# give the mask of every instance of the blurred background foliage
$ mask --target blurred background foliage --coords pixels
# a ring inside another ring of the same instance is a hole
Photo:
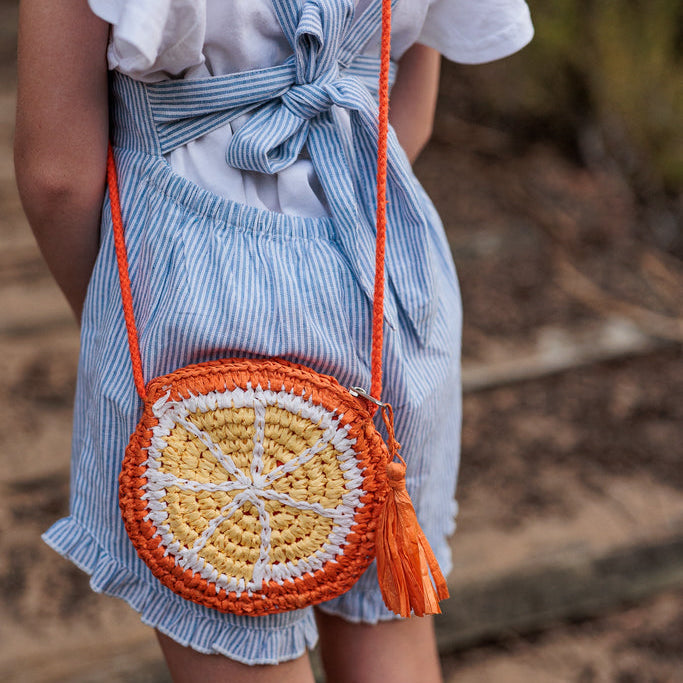
[[[491,65],[466,68],[450,65],[445,69],[458,71],[457,78],[474,96],[459,97],[457,90],[446,94],[458,115],[513,132],[522,144],[536,141],[552,143],[582,164],[622,175],[640,205],[655,209],[659,218],[650,225],[659,246],[682,256],[683,187],[683,1],[674,0],[528,0],[537,33],[531,44],[516,56]]]

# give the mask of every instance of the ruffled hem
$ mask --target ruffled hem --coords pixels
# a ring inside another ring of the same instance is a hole
[[[91,533],[72,517],[67,517],[54,524],[42,537],[49,546],[90,575],[90,586],[94,591],[123,599],[140,614],[143,622],[168,636],[180,644],[206,654],[219,654],[248,665],[276,664],[300,657],[317,643],[317,632],[312,609],[262,617],[253,617],[222,614],[188,602],[163,588],[148,584],[107,554]]]
[[[382,622],[401,619],[401,617],[390,611],[384,603],[381,593],[378,589],[378,581],[375,561],[373,562],[360,579],[349,591],[330,601],[319,604],[317,608],[328,614],[340,617],[346,621],[353,623],[375,624]],[[438,563],[444,576],[448,576],[452,568],[452,561],[450,548],[446,543],[441,547],[432,546]]]
[[[344,594],[330,601],[320,604],[316,607],[324,613],[339,617],[348,622],[356,624],[374,624],[387,621],[398,620],[403,618],[387,609],[379,593],[368,591],[357,591]]]

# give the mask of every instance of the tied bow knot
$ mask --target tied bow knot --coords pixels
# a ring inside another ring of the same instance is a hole
[[[340,83],[351,79],[341,77],[339,59],[352,22],[355,9],[353,0],[305,0],[296,26],[289,26],[294,54],[290,59],[295,78],[280,97],[266,102],[255,112],[247,123],[236,131],[227,148],[226,159],[229,164],[243,170],[272,174],[284,170],[297,160],[310,133],[311,121],[321,118],[329,121]]]
[[[331,86],[338,77],[338,69],[331,69],[319,77],[309,82],[293,85],[282,96],[281,101],[285,108],[300,119],[308,121],[329,110],[333,104]]]
[[[271,174],[279,173],[296,162],[302,151],[304,144],[308,142],[315,126],[333,127],[332,105],[349,108],[341,93],[348,88],[355,89],[362,87],[354,77],[339,77],[337,69],[329,71],[309,83],[293,84],[278,98],[267,102],[257,110],[243,126],[236,130],[227,147],[226,160],[229,165],[245,170]]]

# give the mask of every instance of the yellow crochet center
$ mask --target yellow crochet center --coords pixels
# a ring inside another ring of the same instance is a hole
[[[176,425],[166,439],[167,446],[163,450],[160,460],[161,470],[179,478],[206,483],[222,483],[233,479],[204,444],[182,426]],[[249,408],[219,409],[205,413],[191,413],[187,420],[203,431],[211,435],[212,439],[238,468],[248,472],[254,443],[254,411]]]
[[[274,563],[296,562],[301,559],[309,557],[324,545],[334,526],[333,521],[313,512],[306,512],[276,503],[269,502],[265,507],[270,514],[271,534],[271,541],[270,560]]]
[[[167,486],[161,501],[166,507],[168,528],[174,539],[190,550],[200,540],[198,556],[221,574],[248,581],[252,578],[254,565],[259,559],[263,538],[258,509],[249,502],[243,503],[205,539],[200,538],[210,524],[244,489],[225,491],[192,491],[180,486]],[[271,564],[296,563],[313,555],[325,545],[335,527],[333,519],[315,511],[297,508],[275,500],[263,500],[270,531],[268,555]],[[315,504],[333,510],[342,504],[346,484],[335,447],[325,443],[321,450],[291,472],[272,481],[269,486],[275,492],[308,504]],[[186,419],[205,433],[229,460],[250,479],[255,436],[255,414],[252,408],[224,408],[211,411],[190,413]],[[266,475],[311,448],[319,448],[324,431],[310,420],[277,407],[266,407],[263,435],[262,475]],[[235,480],[201,440],[177,423],[166,438],[159,460],[160,471],[179,480],[218,485]]]

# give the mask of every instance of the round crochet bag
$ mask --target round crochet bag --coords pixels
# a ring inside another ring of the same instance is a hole
[[[390,1],[383,4],[378,165],[377,265],[373,311],[372,386],[369,394],[358,388],[345,389],[334,378],[283,360],[230,358],[187,366],[145,384],[136,329],[114,156],[109,149],[107,177],[121,290],[135,385],[143,403],[142,416],[126,450],[119,482],[119,500],[126,530],[141,559],[164,585],[184,598],[226,613],[261,615],[301,608],[334,598],[349,589],[376,556],[383,598],[390,609],[404,616],[439,612],[438,600],[447,597],[446,584],[417,521],[405,488],[405,467],[394,439],[391,408],[374,397],[381,396],[381,362],[384,278],[385,207]],[[390,437],[386,446],[372,421],[379,406]]]

